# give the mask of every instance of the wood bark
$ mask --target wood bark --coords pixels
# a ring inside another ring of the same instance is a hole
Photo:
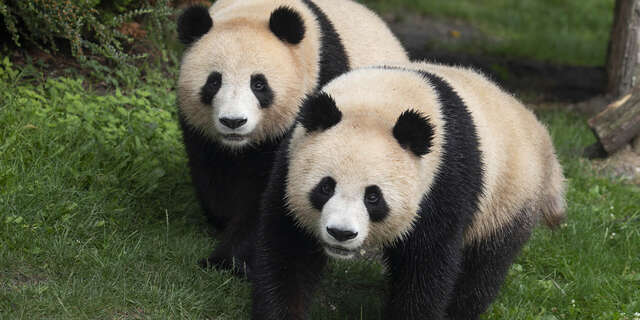
[[[640,84],[640,0],[616,0],[614,21],[608,49],[607,66],[608,87],[607,92],[611,97],[616,98],[624,96],[632,90],[632,88]]]
[[[607,64],[607,73],[608,81],[607,94],[609,98],[616,101],[607,106],[605,110],[589,120],[589,124],[599,141],[585,150],[585,155],[592,157],[602,157],[613,153],[627,144],[636,136],[640,134],[640,0],[616,0],[613,25],[608,49]]]
[[[630,142],[634,137],[640,134],[640,85],[630,93],[611,104],[599,114],[589,120],[589,125],[596,135],[600,144],[607,153],[611,154]]]

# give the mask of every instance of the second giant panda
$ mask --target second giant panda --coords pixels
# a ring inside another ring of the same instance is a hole
[[[305,102],[298,117],[300,123],[282,145],[263,200],[253,279],[253,319],[306,319],[311,295],[328,257],[348,259],[363,246],[379,246],[383,249],[390,285],[386,319],[477,319],[495,297],[513,260],[541,218],[548,226],[556,226],[565,218],[564,178],[547,130],[521,103],[476,72],[466,69],[423,63],[416,63],[390,67],[373,67],[352,71],[334,80]]]
[[[257,217],[259,198],[264,189],[273,161],[275,150],[281,138],[292,126],[303,98],[342,73],[352,68],[383,63],[398,63],[409,61],[405,50],[380,18],[362,5],[349,0],[219,0],[210,8],[196,6],[186,9],[178,20],[178,36],[187,47],[182,59],[178,84],[179,117],[193,182],[200,203],[208,219],[222,234],[221,241],[208,259],[204,263],[230,269],[234,261],[241,266],[247,261],[252,249],[252,238]]]

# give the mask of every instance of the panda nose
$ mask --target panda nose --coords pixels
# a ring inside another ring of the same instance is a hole
[[[238,128],[245,124],[248,120],[245,118],[220,118],[219,121],[224,125],[229,128],[234,129]]]
[[[348,230],[342,230],[334,228],[326,227],[327,231],[332,237],[341,242],[343,242],[352,239],[356,237],[358,233]]]

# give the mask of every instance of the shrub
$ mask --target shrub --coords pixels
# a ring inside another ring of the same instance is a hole
[[[26,42],[37,46],[44,51],[56,53],[64,49],[81,61],[86,61],[89,53],[100,56],[116,62],[122,62],[145,56],[127,53],[126,45],[134,40],[121,32],[119,28],[124,22],[143,15],[149,15],[159,25],[158,20],[167,18],[173,11],[168,4],[169,0],[155,0],[153,6],[148,0],[140,3],[130,0],[103,1],[99,0],[82,0],[78,1],[62,0],[8,0],[0,2],[0,15],[4,21],[4,26],[11,35],[14,44],[19,47]]]
[[[149,74],[147,83],[126,94],[117,88],[113,93],[98,95],[87,89],[87,83],[80,77],[57,77],[31,82],[33,70],[16,67],[5,57],[0,60],[0,142],[0,184],[8,190],[20,180],[19,174],[8,171],[6,165],[13,163],[9,154],[3,151],[25,152],[36,159],[45,154],[50,164],[58,161],[69,169],[74,177],[69,184],[100,188],[106,187],[102,183],[108,181],[111,187],[132,192],[139,197],[147,196],[158,188],[162,188],[166,171],[181,172],[185,165],[175,111],[175,94],[167,89],[173,80],[164,78],[158,71]],[[25,131],[30,133],[28,144],[23,141]],[[53,160],[60,155],[64,156],[65,160]]]

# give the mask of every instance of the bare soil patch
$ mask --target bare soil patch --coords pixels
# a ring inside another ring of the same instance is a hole
[[[619,151],[605,159],[597,159],[592,161],[593,166],[599,173],[613,178],[622,180],[633,184],[640,185],[640,137],[636,139],[635,145],[639,146],[637,149],[629,145],[623,148]]]
[[[18,288],[28,286],[34,286],[48,281],[48,278],[43,274],[37,272],[28,268],[17,268],[13,271],[8,272],[6,273],[0,272],[0,287],[11,288]]]

